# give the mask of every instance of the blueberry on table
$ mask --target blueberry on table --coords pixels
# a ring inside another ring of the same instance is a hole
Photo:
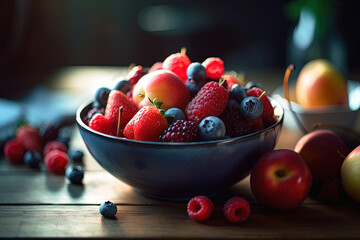
[[[200,122],[199,127],[199,136],[201,140],[206,140],[204,141],[212,140],[223,139],[225,136],[226,132],[226,128],[224,122],[219,118],[214,116],[210,116],[205,118]]]
[[[181,109],[177,108],[170,108],[164,114],[167,120],[169,125],[170,125],[178,120],[186,120],[185,114],[184,113]]]
[[[196,82],[202,81],[205,79],[206,75],[206,70],[204,66],[200,63],[198,62],[194,62],[189,65],[186,72],[188,79],[192,80]]]
[[[69,179],[70,182],[74,184],[81,184],[84,176],[84,171],[83,167],[79,166],[70,166],[66,168],[65,175],[67,179]]]
[[[35,151],[27,151],[24,155],[24,162],[28,167],[33,168],[39,168],[40,164],[43,162],[43,158],[41,154],[39,152]]]
[[[252,97],[247,97],[241,102],[240,107],[241,113],[244,118],[249,120],[252,119],[256,119],[260,117],[262,115],[263,111],[263,105],[261,101],[258,98],[254,97],[250,96]]]
[[[126,80],[120,80],[114,85],[113,89],[116,90],[123,92],[125,94],[130,91],[131,87],[131,85],[130,81]]]
[[[75,163],[81,163],[83,162],[83,158],[84,154],[83,152],[79,150],[69,149],[68,154],[71,160]]]
[[[107,218],[110,218],[114,217],[117,212],[117,206],[113,203],[109,201],[103,202],[100,206],[99,210],[101,215]]]
[[[95,101],[97,101],[100,105],[101,106],[106,106],[108,97],[110,92],[110,89],[109,89],[105,87],[99,87],[101,88],[97,89],[94,95]]]

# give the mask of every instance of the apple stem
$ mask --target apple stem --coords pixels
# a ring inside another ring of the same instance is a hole
[[[344,159],[347,158],[338,150],[337,149],[337,153]]]
[[[119,114],[118,119],[117,130],[117,134],[115,135],[119,136],[120,125],[121,119],[121,115],[123,110],[123,106],[122,106],[120,107],[119,108]]]
[[[186,47],[182,47],[180,52],[182,56],[183,55],[186,55],[186,51],[187,51]]]
[[[284,98],[288,101],[289,109],[292,114],[293,115],[298,126],[304,134],[307,134],[308,132],[303,125],[294,111],[292,107],[291,102],[289,96],[289,86],[288,88],[289,83],[289,79],[291,72],[293,72],[295,70],[295,66],[292,64],[290,64],[287,68],[285,73],[283,82],[284,92]]]
[[[263,93],[258,97],[259,100],[265,95],[266,91],[261,92]]]

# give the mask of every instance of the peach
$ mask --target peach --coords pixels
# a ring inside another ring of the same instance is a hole
[[[158,102],[162,102],[163,104],[161,108],[166,110],[170,108],[178,108],[184,111],[184,110],[190,99],[189,91],[183,81],[176,75],[172,72],[168,70],[157,70],[147,74],[141,78],[134,88],[132,97],[134,102],[140,108],[151,105],[149,98],[152,100],[156,98]]]
[[[305,108],[309,108],[313,107],[335,105],[348,105],[348,95],[346,81],[343,75],[337,70],[333,64],[326,60],[322,59],[316,59],[307,63],[302,69],[298,77],[296,84],[296,99],[298,104]]]

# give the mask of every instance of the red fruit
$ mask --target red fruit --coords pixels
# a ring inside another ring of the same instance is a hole
[[[198,124],[196,122],[183,120],[177,120],[176,122],[169,126],[169,127],[160,137],[160,141],[165,142],[192,142],[197,140],[199,132]]]
[[[214,57],[210,57],[206,59],[202,64],[205,67],[206,71],[206,78],[214,79],[218,79],[219,78],[223,75],[224,71],[224,65],[223,61],[219,58]]]
[[[89,127],[94,130],[105,134],[111,135],[115,135],[116,133],[115,125],[108,119],[103,115],[99,113],[93,116],[89,123]]]
[[[44,157],[44,162],[48,170],[56,174],[63,175],[65,172],[66,165],[68,164],[69,160],[69,158],[67,154],[62,151],[58,150],[54,150],[50,152]]]
[[[50,141],[46,143],[44,147],[43,154],[44,156],[51,151],[56,149],[62,151],[66,153],[67,151],[67,146],[63,143],[59,141],[55,140],[54,141]]]
[[[122,105],[123,108],[121,116],[121,119],[120,128],[124,128],[130,119],[135,115],[138,110],[138,108],[134,102],[128,98],[125,94],[121,92],[116,90],[112,90],[109,95],[108,100],[105,111],[105,118],[109,119],[111,123],[115,126],[119,125],[118,124],[119,113],[119,109]]]
[[[243,86],[245,85],[244,80],[244,75],[242,74],[240,74],[236,77],[230,74],[225,74],[221,76],[221,79],[225,79],[226,80],[227,86],[228,91],[231,91],[232,87],[236,84],[242,85]]]
[[[11,140],[7,142],[6,143],[4,147],[4,152],[5,156],[10,162],[15,164],[19,164],[23,163],[23,158],[25,151],[22,145],[16,140]]]
[[[145,106],[139,110],[136,114],[128,123],[124,129],[123,133],[126,138],[131,139],[142,141],[159,141],[159,136],[168,128],[168,124],[166,119],[155,106]]]
[[[273,121],[274,117],[274,111],[273,107],[270,102],[266,94],[266,92],[260,99],[263,105],[263,112],[261,116],[264,121]],[[247,90],[247,95],[249,96],[258,97],[264,92],[262,89],[255,87],[254,87]]]
[[[249,120],[247,120],[247,121],[251,128],[253,132],[256,132],[261,130],[265,128],[264,127],[263,121],[261,117],[258,117],[260,118]]]
[[[25,150],[30,151],[36,151],[41,153],[42,151],[42,142],[39,133],[38,129],[35,128],[28,125],[22,125],[17,129],[16,134],[16,140],[23,146]]]
[[[176,74],[184,83],[187,81],[187,77],[186,72],[187,68],[191,63],[191,62],[187,55],[183,52],[179,53],[175,53],[167,57],[164,61],[162,65],[162,68],[166,70],[169,70]]]
[[[235,223],[244,222],[249,217],[250,213],[250,206],[248,202],[243,198],[239,197],[233,197],[227,201],[224,206],[223,212],[228,221]]]
[[[163,63],[161,62],[158,62],[154,63],[151,67],[148,72],[149,72],[149,73],[154,71],[163,69]]]
[[[133,87],[137,82],[138,82],[141,77],[147,74],[147,72],[142,66],[138,65],[134,67],[130,70],[130,71],[126,77],[126,80],[127,78]]]
[[[203,221],[207,219],[212,215],[214,208],[212,201],[208,198],[204,196],[199,196],[192,198],[188,203],[187,208],[187,212],[190,218],[196,221]]]
[[[222,114],[218,117],[224,122],[226,129],[226,134],[231,137],[237,137],[251,133],[252,129],[250,125],[247,120],[243,118],[237,103],[236,104],[235,100],[230,100]]]
[[[186,108],[185,112],[187,113],[188,120],[197,122],[198,123],[204,118],[210,116],[218,116],[222,113],[226,106],[228,99],[228,93],[226,89],[217,82],[212,81],[207,83],[201,88],[197,94],[191,101]]]

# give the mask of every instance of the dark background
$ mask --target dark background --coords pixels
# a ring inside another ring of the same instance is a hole
[[[261,71],[268,69],[285,69],[289,63],[297,61],[291,58],[299,55],[291,49],[291,34],[298,21],[296,14],[292,14],[289,5],[295,3],[305,5],[312,1],[286,1],[282,0],[262,1],[203,1],[105,0],[59,0],[55,1],[39,0],[0,0],[0,74],[1,84],[0,97],[14,99],[22,97],[35,85],[45,84],[51,74],[62,66],[82,65],[127,66],[131,63],[150,66],[157,61],[162,61],[172,53],[179,52],[182,46],[187,48],[187,54],[191,60],[201,62],[211,55],[224,59],[226,69],[245,70],[249,69]],[[342,71],[348,75],[360,68],[360,39],[358,34],[360,19],[358,1],[315,1],[319,9],[324,9],[331,3],[331,15],[326,17],[322,26],[328,32],[320,38],[320,47],[327,45],[326,40],[335,38],[340,47],[342,59],[339,64]],[[325,49],[319,56],[327,57]],[[292,9],[296,13],[296,6]]]

